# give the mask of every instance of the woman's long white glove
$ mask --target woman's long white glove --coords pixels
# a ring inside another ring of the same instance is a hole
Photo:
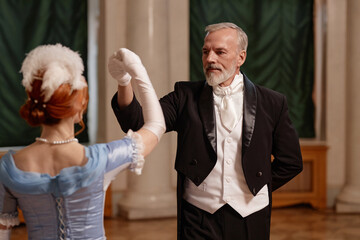
[[[0,229],[0,240],[10,240],[11,233],[11,229],[5,229],[7,230],[3,229]]]
[[[155,134],[159,141],[166,128],[163,113],[156,94],[151,82],[148,76],[147,72],[140,59],[136,54],[129,50],[125,48],[121,48],[112,55],[109,60],[108,67],[110,73],[118,82],[122,86],[126,86],[129,82],[127,75],[130,75],[132,79],[137,84],[133,85],[138,89],[139,97],[139,101],[142,106],[143,110],[144,122],[144,127]]]

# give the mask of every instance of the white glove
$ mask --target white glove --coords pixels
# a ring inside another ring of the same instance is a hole
[[[0,240],[10,240],[11,233],[11,229],[5,229],[7,230],[3,229],[0,229]]]
[[[141,103],[143,110],[144,122],[144,127],[155,134],[159,141],[165,130],[165,123],[163,113],[157,97],[156,93],[148,76],[147,72],[140,59],[136,54],[126,48],[122,48],[117,51],[117,59],[119,59],[122,64],[121,64],[127,73],[129,73],[135,83],[134,87],[137,87],[139,95],[139,102]]]
[[[119,51],[115,51],[113,55],[109,57],[108,64],[108,70],[110,74],[113,78],[117,80],[119,86],[126,86],[130,83],[131,77],[126,71],[122,62],[122,59],[119,53]]]

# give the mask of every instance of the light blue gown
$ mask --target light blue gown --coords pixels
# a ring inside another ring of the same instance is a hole
[[[0,224],[11,226],[18,224],[17,211],[18,206],[22,211],[26,222],[29,239],[43,240],[66,239],[74,239],[101,240],[106,239],[103,224],[104,203],[106,190],[112,179],[122,170],[128,168],[134,171],[142,171],[143,157],[139,154],[142,145],[129,136],[123,139],[106,144],[96,144],[85,148],[85,152],[88,162],[83,167],[76,166],[62,169],[58,175],[53,177],[47,174],[22,171],[16,167],[12,156],[14,152],[10,151],[0,159]]]

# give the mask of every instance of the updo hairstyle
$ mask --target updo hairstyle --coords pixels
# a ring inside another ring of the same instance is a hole
[[[31,126],[48,125],[53,125],[59,123],[61,119],[69,118],[77,114],[81,114],[86,110],[88,101],[88,87],[83,75],[84,68],[82,60],[79,54],[60,44],[53,45],[42,45],[35,48],[28,54],[24,60],[20,71],[23,75],[22,83],[27,93],[28,98],[25,104],[21,107],[20,112],[21,117],[25,119]],[[85,125],[81,119],[80,124],[82,128],[77,134],[84,130]]]
[[[88,87],[78,90],[72,90],[70,84],[66,83],[61,85],[56,89],[48,102],[44,103],[44,97],[41,90],[42,82],[43,81],[35,79],[32,84],[32,91],[30,92],[27,91],[28,98],[25,104],[21,107],[20,112],[21,117],[27,121],[29,125],[33,126],[48,125],[53,125],[59,123],[61,119],[64,119],[75,115],[86,110],[88,102]],[[84,130],[85,125],[82,120],[79,124],[83,127],[77,134]]]

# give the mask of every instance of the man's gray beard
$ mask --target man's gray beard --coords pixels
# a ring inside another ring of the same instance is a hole
[[[236,63],[234,62],[233,66],[227,71],[223,70],[223,73],[222,73],[218,76],[217,77],[215,73],[211,73],[207,74],[206,71],[206,69],[202,69],[204,70],[205,77],[208,84],[208,85],[213,86],[219,85],[220,84],[224,82],[230,78],[231,76],[235,74],[236,70]]]

